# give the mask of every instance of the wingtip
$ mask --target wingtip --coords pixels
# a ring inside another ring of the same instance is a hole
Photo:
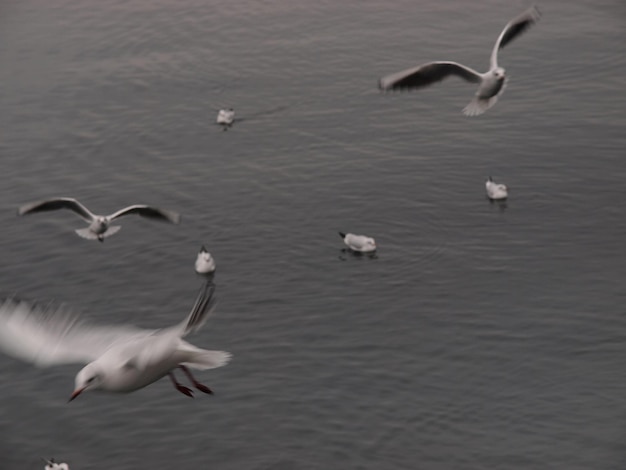
[[[177,225],[181,223],[182,217],[179,213],[175,212],[170,212],[169,216],[169,220],[174,224]]]
[[[346,237],[346,234],[340,231],[338,233],[342,239]]]

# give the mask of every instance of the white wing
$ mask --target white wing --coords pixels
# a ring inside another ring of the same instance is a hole
[[[129,326],[96,326],[81,322],[78,317],[62,307],[54,308],[45,308],[23,301],[7,299],[0,306],[0,350],[12,356],[39,366],[47,366],[66,363],[88,363],[98,358],[112,346],[121,342],[127,342],[153,334],[155,330],[144,330]]]
[[[143,217],[153,219],[165,221],[175,224],[180,223],[180,216],[178,213],[171,211],[152,207],[145,205],[132,205],[116,212],[108,216],[110,220],[126,215],[135,213]]]
[[[506,25],[495,43],[490,60],[490,68],[493,69],[497,67],[497,58],[498,50],[504,47],[528,29],[540,19],[540,11],[534,6],[533,6],[512,20]]]
[[[87,222],[91,222],[96,216],[87,209],[87,208],[75,199],[71,198],[62,198],[57,198],[29,203],[18,208],[18,215],[23,215],[31,213],[42,212],[63,209],[67,209],[73,211]]]
[[[482,78],[481,74],[474,70],[459,63],[446,61],[428,63],[386,76],[379,80],[379,88],[383,90],[410,89],[421,88],[442,80],[451,75],[455,75],[471,83],[479,83]]]

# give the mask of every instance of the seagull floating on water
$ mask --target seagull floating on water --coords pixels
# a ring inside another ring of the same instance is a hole
[[[195,269],[198,274],[210,274],[214,272],[216,268],[215,261],[211,255],[204,246],[202,246],[197,256],[195,264]]]
[[[53,458],[49,459],[41,459],[46,463],[45,470],[69,470],[69,468],[68,464],[64,463],[59,463],[55,462]]]
[[[346,245],[352,250],[357,252],[366,253],[372,252],[376,250],[376,244],[373,238],[361,235],[357,235],[349,233],[338,232],[341,237]]]
[[[491,176],[489,176],[485,184],[488,198],[491,200],[502,200],[508,198],[508,189],[506,185],[502,184],[498,184],[494,182]]]
[[[231,353],[201,349],[181,339],[202,327],[214,305],[213,299],[214,285],[206,282],[201,290],[189,315],[182,323],[168,328],[157,330],[140,329],[132,326],[98,326],[86,324],[62,308],[54,309],[50,307],[43,309],[34,304],[12,299],[5,300],[0,307],[0,349],[12,356],[42,367],[59,364],[78,363],[88,363],[76,374],[74,391],[71,395],[70,402],[85,391],[96,390],[111,392],[128,393],[140,389],[168,375],[176,389],[189,397],[193,397],[193,391],[176,380],[172,370],[179,368],[184,372],[195,388],[205,393],[212,394],[211,389],[197,381],[188,368],[204,370],[223,366],[229,362]]]
[[[231,126],[234,120],[235,114],[234,110],[231,108],[223,109],[219,110],[216,121],[218,125],[219,124],[224,126],[224,128]]]
[[[63,197],[64,198],[56,198],[25,204],[18,209],[18,216],[39,212],[50,211],[61,209],[68,209],[74,212],[91,225],[87,228],[74,230],[78,235],[86,239],[103,241],[107,237],[111,236],[120,230],[121,226],[111,226],[110,223],[115,219],[130,214],[137,214],[143,217],[178,224],[180,221],[180,215],[175,212],[152,207],[145,205],[132,205],[109,215],[97,215],[92,213],[82,204],[75,199]]]
[[[484,73],[480,73],[466,66],[456,62],[446,61],[431,62],[383,77],[379,82],[379,87],[383,90],[414,89],[424,87],[440,81],[451,75],[455,75],[469,82],[478,84],[478,88],[473,99],[463,110],[465,115],[474,116],[482,114],[496,103],[499,95],[503,92],[506,79],[505,70],[497,65],[498,50],[504,47],[538,21],[540,14],[537,8],[533,6],[509,22],[504,28],[497,40],[491,54],[490,63],[490,69]]]

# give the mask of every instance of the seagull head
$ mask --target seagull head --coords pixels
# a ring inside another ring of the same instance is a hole
[[[74,391],[70,397],[69,401],[73,400],[84,391],[91,390],[99,388],[102,382],[102,373],[95,363],[90,363],[78,372],[75,379],[75,387]]]
[[[493,71],[493,73],[496,79],[501,80],[503,80],[505,77],[505,71],[504,69],[500,67],[496,67]]]

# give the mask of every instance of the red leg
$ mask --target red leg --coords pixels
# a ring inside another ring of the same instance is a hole
[[[193,376],[187,367],[183,365],[179,365],[178,367],[185,373],[194,386],[194,387],[203,392],[209,394],[213,394],[213,391],[208,387],[198,382]]]
[[[178,391],[188,396],[193,398],[193,394],[192,390],[176,381],[176,379],[173,373],[169,371],[168,375],[170,378],[173,384]]]

